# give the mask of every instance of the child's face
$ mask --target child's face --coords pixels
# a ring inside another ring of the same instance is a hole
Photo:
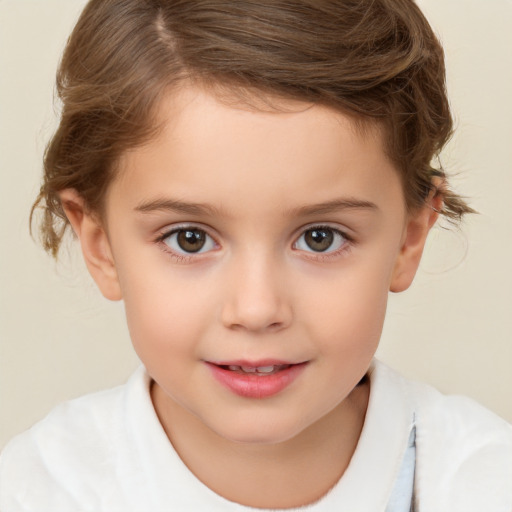
[[[156,140],[123,156],[119,172],[106,197],[106,233],[100,254],[89,267],[107,297],[124,299],[129,327],[135,349],[156,383],[153,395],[156,409],[164,419],[169,413],[185,415],[226,439],[252,443],[275,443],[289,439],[334,413],[368,369],[381,334],[389,289],[407,288],[416,268],[431,217],[407,217],[400,178],[383,151],[379,131],[371,130],[365,136],[355,131],[348,117],[327,108],[290,102],[292,113],[263,112],[223,104],[200,90],[189,88],[161,105],[161,115],[167,118],[166,128]],[[238,367],[273,367],[260,369],[262,374],[272,369],[271,375],[244,374]]]

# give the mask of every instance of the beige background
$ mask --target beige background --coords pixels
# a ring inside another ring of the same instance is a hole
[[[512,340],[512,214],[511,210],[512,174],[512,0],[423,0],[419,2],[446,46],[449,75],[449,91],[459,131],[444,154],[444,167],[459,174],[453,181],[457,191],[472,198],[472,204],[481,214],[470,219],[459,233],[438,228],[433,232],[415,285],[405,294],[392,296],[379,356],[407,376],[432,383],[444,392],[468,394],[512,422]],[[138,363],[130,345],[121,304],[108,303],[99,294],[85,272],[73,244],[57,266],[28,236],[28,212],[38,189],[41,155],[55,124],[56,115],[52,102],[54,73],[64,41],[85,1],[81,0],[0,0],[0,401],[1,407],[0,444],[37,421],[61,400],[123,382]]]

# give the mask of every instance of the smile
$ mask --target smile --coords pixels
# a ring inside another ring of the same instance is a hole
[[[282,391],[295,381],[306,367],[308,363],[304,362],[295,364],[293,363],[270,362],[258,363],[218,363],[206,362],[216,381],[233,393],[246,398],[256,398],[260,399],[270,397]]]
[[[244,374],[253,374],[261,376],[274,374],[275,373],[287,369],[292,365],[286,364],[282,365],[272,365],[255,367],[251,366],[242,366],[234,365],[222,366],[222,368],[228,370],[237,372],[241,372]]]

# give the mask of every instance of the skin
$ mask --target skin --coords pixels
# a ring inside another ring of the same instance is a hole
[[[297,507],[318,500],[342,476],[355,449],[363,425],[369,394],[368,384],[356,385],[367,371],[377,347],[385,315],[388,292],[406,290],[414,277],[429,229],[437,218],[438,199],[428,198],[424,208],[407,214],[400,177],[383,150],[381,133],[375,128],[362,135],[347,116],[326,107],[280,101],[280,111],[264,111],[220,100],[201,89],[190,86],[164,100],[159,110],[166,127],[151,143],[126,153],[120,161],[119,173],[107,192],[104,219],[88,211],[76,190],[65,190],[60,194],[66,213],[80,240],[87,265],[104,296],[112,300],[124,300],[132,342],[153,380],[151,394],[156,412],[172,444],[193,473],[211,489],[230,500],[254,507],[280,508]],[[268,358],[295,363],[308,362],[296,381],[277,394],[263,399],[240,397],[216,382],[205,361],[259,360]],[[168,233],[183,225],[208,233],[207,243],[199,253],[187,254]],[[321,253],[306,244],[305,231],[319,225],[334,237],[333,245]],[[196,206],[209,204],[207,212]]]

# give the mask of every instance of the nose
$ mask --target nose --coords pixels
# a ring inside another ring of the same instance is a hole
[[[243,330],[254,333],[279,331],[289,326],[292,320],[292,307],[283,270],[270,256],[258,256],[254,254],[232,265],[224,285],[226,294],[221,313],[223,326],[233,330]]]

